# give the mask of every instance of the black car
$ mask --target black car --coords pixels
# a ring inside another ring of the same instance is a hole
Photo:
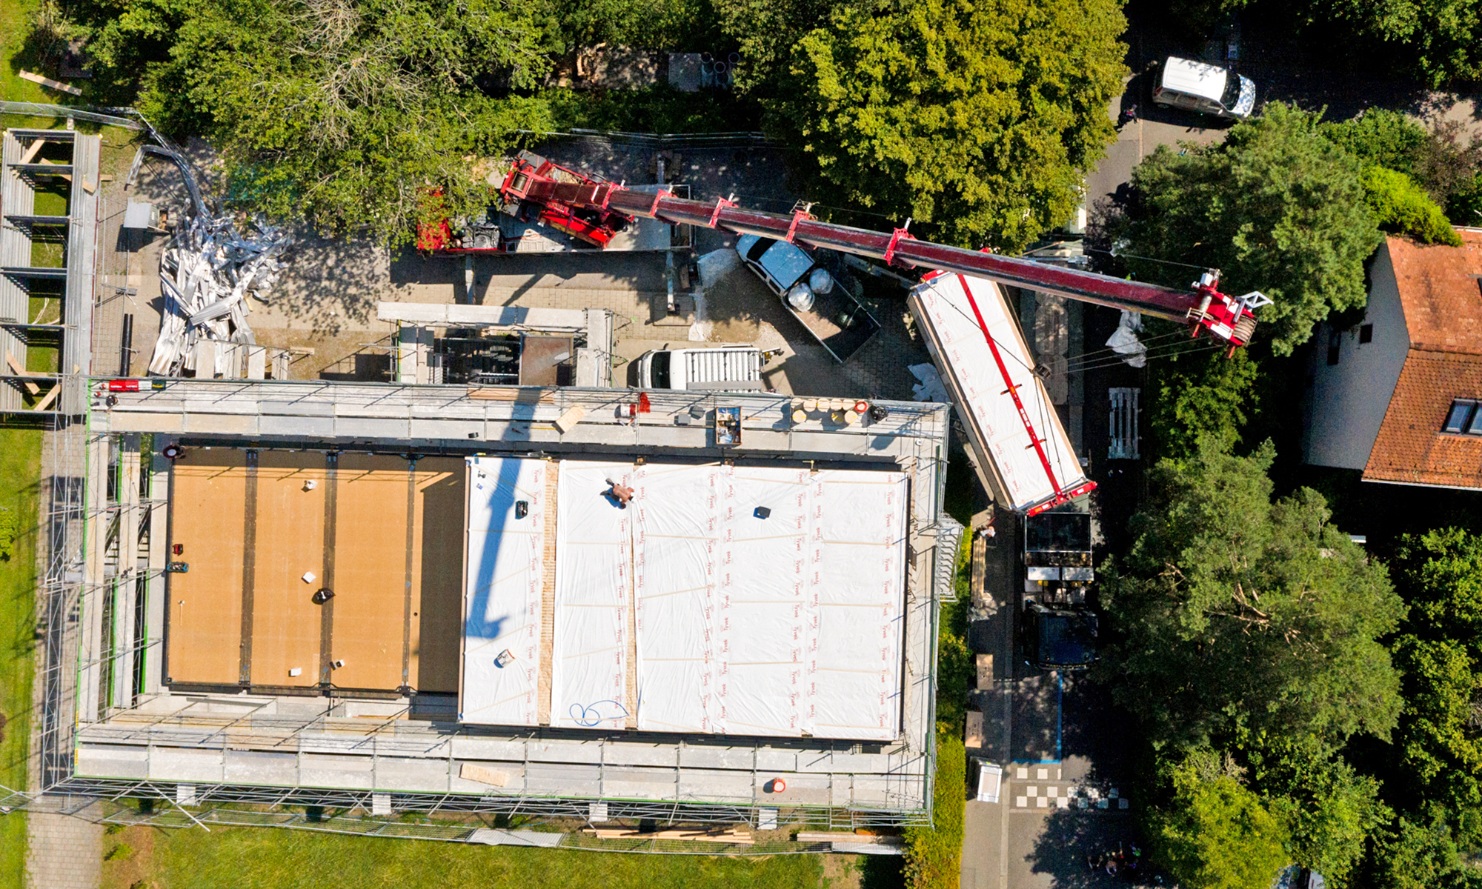
[[[1098,619],[1096,613],[1086,608],[1055,607],[1031,600],[1025,603],[1019,626],[1025,662],[1041,670],[1084,670],[1097,660]]]

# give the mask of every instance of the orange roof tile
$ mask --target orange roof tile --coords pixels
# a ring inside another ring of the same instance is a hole
[[[1449,434],[1440,432],[1454,398],[1482,398],[1482,356],[1412,350],[1407,358],[1363,474],[1363,480],[1482,489],[1482,436]]]
[[[1404,238],[1392,236],[1387,241],[1412,348],[1426,350],[1482,354],[1482,280],[1482,230],[1457,230],[1464,242],[1461,247],[1423,246]]]

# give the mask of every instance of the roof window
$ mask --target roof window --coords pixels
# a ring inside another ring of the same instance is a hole
[[[1482,410],[1478,410],[1479,404],[1476,400],[1466,399],[1455,399],[1452,403],[1441,431],[1445,433],[1477,435],[1482,435]]]

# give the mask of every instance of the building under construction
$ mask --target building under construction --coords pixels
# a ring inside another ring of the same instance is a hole
[[[75,728],[53,724],[54,784],[77,793],[162,797],[180,804],[275,803],[390,812],[490,812],[579,819],[850,826],[907,824],[928,819],[932,784],[937,601],[949,595],[959,528],[942,511],[948,412],[941,404],[801,401],[770,394],[635,393],[621,389],[177,380],[93,382],[86,422],[85,548],[78,592]]]

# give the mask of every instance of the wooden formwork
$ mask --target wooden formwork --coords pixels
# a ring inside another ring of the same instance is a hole
[[[258,458],[256,510],[254,536],[255,555],[251,607],[251,634],[249,680],[252,685],[310,687],[321,682],[323,621],[322,606],[314,603],[313,594],[322,585],[325,572],[326,491],[327,471],[325,454],[261,451]],[[305,573],[313,573],[314,580],[304,580]]]
[[[171,543],[181,545],[188,572],[171,574],[167,623],[169,682],[183,684],[311,688],[326,683],[342,689],[393,691],[406,687],[429,692],[456,693],[462,618],[463,513],[466,486],[464,460],[426,457],[413,464],[403,457],[261,450],[250,460],[247,450],[194,448],[171,468]],[[314,603],[315,591],[327,587],[336,594],[325,603]]]
[[[239,450],[215,449],[195,451],[172,467],[170,486],[171,510],[170,541],[181,550],[168,558],[188,565],[187,572],[170,574],[168,582],[166,676],[170,683],[236,684],[240,679],[247,486],[246,453]]]
[[[458,689],[462,625],[462,597],[466,468],[463,459],[443,458],[423,458],[416,463],[413,511],[413,568],[410,582],[415,602],[411,621],[409,647],[413,685],[421,691],[455,693]]]

